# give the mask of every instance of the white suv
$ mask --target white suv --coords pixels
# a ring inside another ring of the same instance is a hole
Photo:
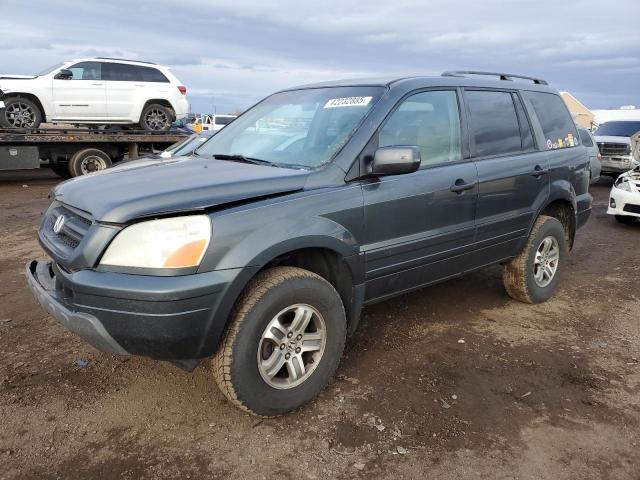
[[[111,124],[138,125],[145,130],[154,131],[168,130],[174,120],[184,118],[189,111],[186,89],[167,67],[145,62],[96,57],[78,59],[62,63],[48,69],[36,76],[14,76],[0,75],[0,125],[6,128],[37,128],[41,122],[107,125]]]

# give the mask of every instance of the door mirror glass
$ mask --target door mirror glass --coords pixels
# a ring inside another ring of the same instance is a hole
[[[73,74],[71,70],[66,69],[62,69],[55,75],[54,79],[65,80],[70,80],[73,78]]]
[[[415,172],[420,167],[421,159],[420,151],[417,146],[385,146],[377,149],[374,155],[373,161],[371,165],[371,173],[374,175],[397,175]]]

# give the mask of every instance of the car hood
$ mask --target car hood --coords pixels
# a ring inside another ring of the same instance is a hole
[[[596,136],[594,137],[597,143],[609,143],[626,144],[630,144],[630,139],[629,137],[621,136]]]
[[[292,192],[302,189],[309,174],[307,171],[211,159],[206,157],[178,157],[170,159],[148,159],[133,161],[110,169],[80,177],[62,183],[52,192],[57,200],[88,213],[97,221],[112,223],[125,223],[136,218],[186,211],[198,211],[215,206],[262,196]]]
[[[4,74],[0,74],[0,79],[17,79],[15,80],[22,79],[33,79],[37,78],[37,76],[31,75],[16,75]]]

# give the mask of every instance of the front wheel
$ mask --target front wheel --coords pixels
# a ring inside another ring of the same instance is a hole
[[[11,97],[4,100],[5,108],[0,111],[0,124],[2,127],[9,128],[34,129],[39,127],[42,121],[42,114],[36,104],[32,101],[28,99],[20,97]]]
[[[515,299],[527,303],[540,303],[549,299],[553,294],[559,282],[566,260],[568,252],[567,243],[564,228],[558,219],[552,217],[541,215],[536,221],[524,247],[518,255],[503,267],[503,282],[508,294]]]
[[[172,109],[158,104],[150,104],[143,109],[140,121],[140,126],[147,131],[165,131],[169,130],[175,118],[175,114]]]
[[[294,267],[278,267],[263,271],[253,279],[242,294],[234,310],[230,325],[213,360],[214,373],[217,384],[228,399],[242,409],[259,416],[276,416],[297,409],[315,397],[325,387],[337,368],[343,351],[346,335],[346,316],[340,296],[329,282],[309,271]]]

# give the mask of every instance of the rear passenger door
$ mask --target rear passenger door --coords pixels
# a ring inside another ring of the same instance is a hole
[[[366,297],[368,301],[379,299],[460,273],[465,270],[467,258],[464,254],[472,250],[475,230],[474,220],[477,196],[477,175],[475,165],[462,154],[462,139],[461,116],[457,90],[424,90],[406,97],[384,123],[372,140],[374,147],[410,145],[419,147],[422,165],[418,171],[408,174],[376,178],[363,184],[365,227],[363,246],[366,272]]]
[[[124,121],[130,120],[132,116],[132,112],[138,88],[136,85],[139,79],[136,65],[113,63],[104,63],[103,68],[103,77],[105,80],[108,104],[108,112],[110,119]]]
[[[471,153],[478,170],[479,188],[476,221],[477,228],[476,247],[478,251],[477,260],[479,264],[487,264],[514,255],[519,247],[521,238],[526,235],[534,217],[549,196],[549,167],[547,153],[538,150],[528,116],[517,92],[485,89],[464,89],[464,97],[469,123]]]

